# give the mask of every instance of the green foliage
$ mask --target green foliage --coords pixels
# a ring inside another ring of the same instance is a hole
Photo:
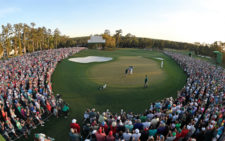
[[[47,29],[44,27],[35,27],[36,23],[31,23],[30,26],[24,23],[20,23],[12,25],[8,23],[7,25],[2,25],[2,32],[0,35],[0,43],[2,48],[3,46],[3,50],[8,57],[9,55],[9,51],[10,53],[13,49],[15,53],[15,57],[17,54],[21,55],[27,52],[31,52],[46,49],[51,49],[59,47],[63,47],[67,45],[71,44],[74,42],[68,43],[66,42],[70,39],[66,36],[62,36],[60,35],[60,31],[56,28],[53,33],[52,33],[51,29]]]
[[[108,34],[103,34],[102,36],[106,41],[104,47],[105,48],[109,48],[107,47],[112,48],[116,47],[116,43],[115,38],[111,36]]]
[[[117,30],[114,32],[116,32],[114,36],[116,41],[116,47],[119,47],[121,37],[122,33],[122,29]]]
[[[6,56],[9,56],[9,52],[10,52],[14,49],[16,57],[17,53],[21,55],[27,52],[31,52],[46,49],[50,49],[64,47],[70,47],[79,46],[86,47],[88,46],[87,41],[89,38],[89,36],[82,37],[70,38],[66,36],[61,34],[58,28],[56,28],[53,33],[52,30],[45,27],[35,27],[36,23],[31,23],[30,26],[24,23],[19,23],[12,26],[9,22],[5,25],[2,25],[2,33],[0,33],[0,43]],[[120,29],[115,31],[115,33],[112,37],[109,30],[105,30],[103,36],[106,40],[105,49],[110,48],[118,47],[123,48],[147,48],[151,49],[162,50],[165,48],[169,48],[179,50],[187,50],[192,51],[196,54],[208,56],[215,57],[213,51],[218,51],[223,52],[223,56],[225,54],[221,47],[215,42],[210,45],[205,45],[188,43],[171,41],[167,40],[163,40],[147,38],[137,37],[129,33],[122,37],[122,30]],[[225,60],[223,60],[224,65],[225,64]],[[225,46],[225,43],[222,44]]]

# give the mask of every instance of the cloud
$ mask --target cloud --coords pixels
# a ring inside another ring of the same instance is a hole
[[[20,9],[18,8],[12,7],[8,7],[10,8],[4,8],[0,9],[0,18],[2,18],[8,16],[10,14],[20,11]]]

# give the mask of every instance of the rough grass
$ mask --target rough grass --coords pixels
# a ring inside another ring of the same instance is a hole
[[[86,50],[71,57],[90,56],[104,56],[113,57],[114,61],[111,62],[99,63],[81,64],[69,61],[70,60],[66,59],[59,63],[52,77],[53,86],[53,90],[55,94],[57,93],[61,94],[63,99],[70,105],[71,111],[69,116],[67,119],[61,118],[59,119],[53,118],[45,124],[45,127],[40,127],[33,132],[41,132],[56,139],[56,141],[68,140],[69,125],[73,117],[77,119],[80,124],[83,117],[84,111],[88,108],[94,107],[101,112],[108,109],[113,112],[119,112],[121,108],[128,112],[132,111],[134,112],[141,113],[148,108],[150,103],[161,99],[167,97],[171,96],[176,97],[177,91],[182,88],[184,84],[186,79],[186,75],[172,59],[160,52],[153,51],[149,51],[137,49],[117,49],[119,50],[111,51]],[[106,65],[109,63],[115,63],[122,57],[131,57],[131,55],[134,60],[137,56],[143,56],[140,58],[148,58],[147,60],[159,67],[160,63],[161,62],[153,58],[159,57],[164,58],[164,67],[162,71],[163,75],[163,80],[159,83],[151,84],[149,88],[145,89],[143,87],[127,88],[122,88],[110,87],[100,92],[97,88],[98,88],[99,84],[90,80],[89,75],[90,77],[89,71],[101,65]],[[32,141],[32,138],[27,139]]]

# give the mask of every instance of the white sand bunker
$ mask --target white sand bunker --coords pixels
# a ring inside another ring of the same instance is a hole
[[[111,57],[107,57],[93,56],[88,56],[86,57],[80,57],[74,58],[70,58],[69,61],[71,61],[79,63],[85,63],[100,62],[104,62],[112,60],[112,58]]]
[[[155,58],[155,59],[163,61],[165,59],[161,58]]]

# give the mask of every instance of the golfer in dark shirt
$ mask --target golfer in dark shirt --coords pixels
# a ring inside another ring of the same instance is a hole
[[[126,75],[128,73],[128,69],[126,69],[125,72]]]
[[[144,83],[145,81],[144,85],[144,88],[147,88],[148,86],[148,78],[146,74],[145,79]]]

